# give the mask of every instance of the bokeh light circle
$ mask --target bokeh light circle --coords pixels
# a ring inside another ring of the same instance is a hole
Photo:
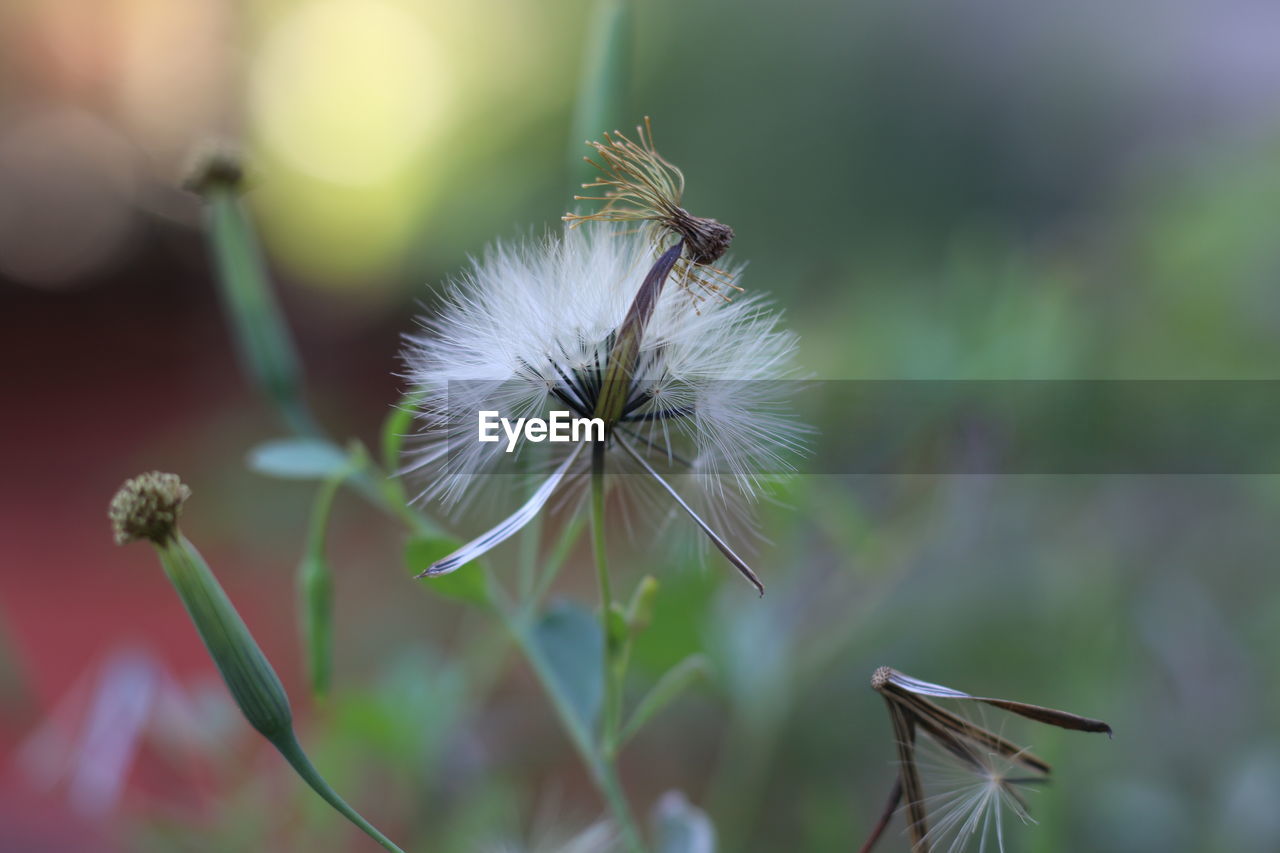
[[[406,168],[420,151],[435,122],[447,109],[452,86],[448,66],[438,45],[419,18],[392,3],[357,0],[322,0],[302,6],[276,24],[259,54],[252,71],[252,116],[263,142],[283,160],[316,177],[338,183],[358,185],[375,184]]]

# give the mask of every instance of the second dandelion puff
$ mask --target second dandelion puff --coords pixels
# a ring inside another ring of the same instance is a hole
[[[908,676],[887,666],[874,671],[870,685],[887,701],[899,758],[899,773],[882,814],[860,852],[869,853],[887,827],[899,804],[904,802],[912,853],[928,853],[946,843],[948,853],[958,853],[975,836],[984,851],[991,836],[1000,852],[1004,850],[1003,815],[1007,809],[1024,822],[1032,822],[1022,792],[1047,781],[1051,765],[1023,747],[938,705],[933,698],[993,706],[1039,722],[1071,730],[1112,734],[1105,722],[1050,708],[1010,700],[982,697]],[[931,798],[923,795],[918,748],[923,741],[936,750],[947,790]],[[930,810],[936,820],[930,827]],[[916,737],[922,731],[926,739]]]

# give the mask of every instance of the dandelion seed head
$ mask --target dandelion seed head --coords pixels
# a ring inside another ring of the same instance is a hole
[[[404,353],[406,381],[426,395],[419,409],[420,437],[407,465],[428,478],[424,497],[452,503],[462,496],[470,476],[487,473],[511,460],[504,443],[476,442],[476,411],[494,409],[511,418],[541,416],[574,402],[589,413],[593,401],[590,381],[605,365],[612,339],[654,255],[650,246],[637,236],[570,231],[551,238],[493,247],[447,288],[440,313],[422,322],[422,332],[410,338]],[[686,458],[685,472],[699,476],[706,488],[724,488],[723,474],[741,491],[754,496],[764,471],[778,471],[803,436],[782,398],[784,382],[794,378],[795,337],[779,326],[779,318],[759,296],[714,304],[701,313],[689,312],[673,290],[663,290],[643,337],[632,382],[633,400],[646,399],[620,427],[665,460],[668,453]],[[678,413],[678,417],[646,417],[661,412]]]
[[[420,498],[456,507],[468,500],[486,475],[511,472],[527,446],[507,454],[505,442],[477,442],[477,412],[498,411],[503,418],[546,417],[550,411],[569,410],[588,418],[595,411],[612,350],[642,282],[655,266],[655,249],[644,236],[607,226],[589,231],[569,229],[544,239],[496,245],[445,289],[441,306],[408,341],[403,354],[405,380],[423,398],[417,411],[417,434],[409,441],[404,471],[420,484]],[[780,316],[759,296],[709,303],[705,311],[691,311],[678,288],[662,288],[639,338],[634,365],[626,372],[625,413],[609,425],[608,468],[614,480],[635,484],[640,506],[650,503],[670,514],[672,481],[692,482],[687,512],[704,512],[714,521],[737,522],[774,474],[788,470],[790,456],[802,447],[805,429],[795,422],[786,398],[795,377],[795,336],[780,327]],[[591,455],[570,444],[541,444],[565,484],[584,482]]]

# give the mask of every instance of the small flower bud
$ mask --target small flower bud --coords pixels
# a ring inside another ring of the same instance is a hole
[[[195,547],[177,530],[176,521],[182,505],[191,493],[176,475],[153,472],[127,481],[111,502],[110,513],[119,543],[145,538],[154,543],[162,565],[238,707],[250,725],[275,746],[303,780],[327,802],[388,851],[404,853],[341,798],[314,768],[295,737],[290,703],[280,679],[210,569]]]
[[[153,471],[126,481],[113,498],[108,511],[117,544],[123,545],[144,538],[159,546],[174,537],[178,518],[185,502],[190,496],[190,489],[174,474]]]
[[[627,620],[631,631],[637,633],[646,630],[652,619],[656,596],[659,589],[659,582],[651,575],[646,575],[637,586],[633,594],[627,609]]]
[[[205,198],[215,186],[237,191],[242,188],[244,181],[244,167],[240,157],[227,146],[209,148],[198,153],[182,184],[183,189]]]

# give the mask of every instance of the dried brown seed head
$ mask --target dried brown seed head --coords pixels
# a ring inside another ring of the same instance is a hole
[[[670,227],[684,237],[688,256],[694,264],[709,265],[725,254],[734,238],[733,228],[714,219],[691,216],[681,208],[673,215]]]
[[[731,227],[714,219],[691,215],[680,203],[686,182],[681,171],[658,153],[654,144],[650,120],[647,116],[643,125],[637,128],[637,142],[618,131],[604,134],[603,141],[587,141],[599,158],[584,158],[601,172],[600,179],[582,186],[603,189],[603,194],[595,196],[575,196],[576,200],[604,202],[598,210],[586,214],[568,213],[562,217],[573,228],[586,221],[649,223],[654,231],[654,241],[663,251],[675,240],[684,240],[685,253],[677,270],[680,285],[691,292],[695,289],[726,298],[728,289],[739,290],[729,273],[711,266],[726,253],[735,235]]]
[[[184,503],[191,495],[190,489],[182,483],[177,475],[153,471],[126,481],[113,498],[108,509],[116,543],[122,545],[141,539],[161,544],[173,536]]]

